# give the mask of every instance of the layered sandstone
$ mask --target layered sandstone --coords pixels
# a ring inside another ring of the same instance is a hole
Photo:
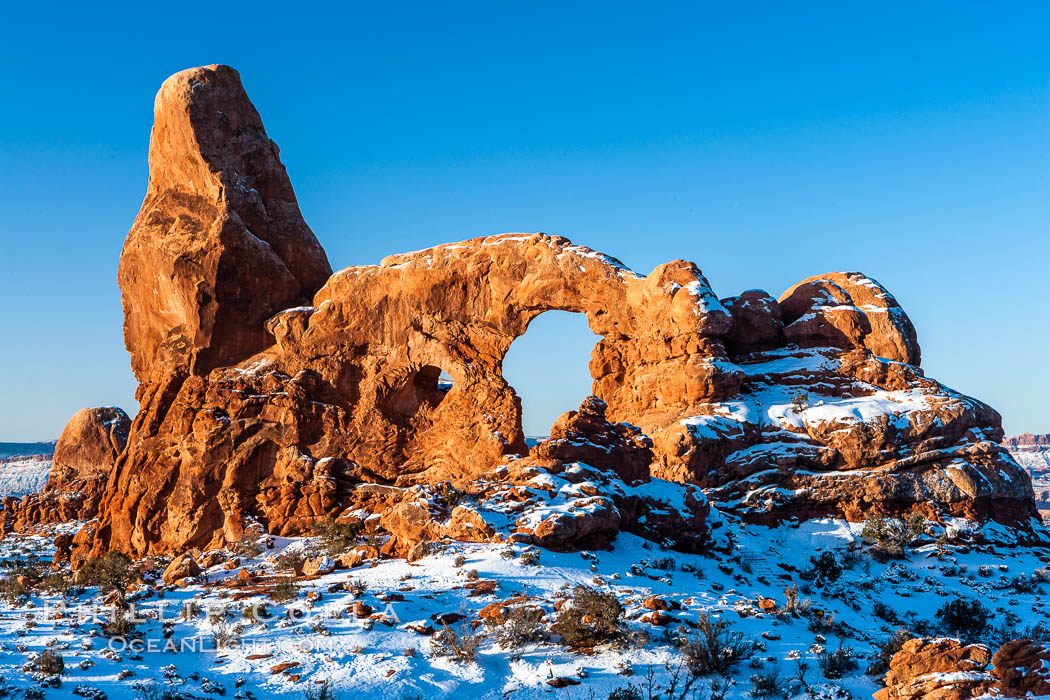
[[[330,276],[325,254],[303,221],[283,167],[233,69],[215,66],[182,72],[166,81],[157,98],[147,197],[122,252],[119,279],[125,310],[125,339],[140,386],[141,408],[102,497],[98,522],[77,536],[80,554],[114,547],[137,554],[221,545],[253,526],[284,535],[302,532],[318,519],[358,507],[401,507],[407,489],[448,482],[468,490],[483,477],[494,485],[470,496],[483,509],[550,479],[565,478],[587,503],[581,520],[556,511],[542,518],[539,498],[512,534],[554,547],[601,541],[617,530],[658,520],[650,499],[633,492],[654,478],[683,483],[674,493],[693,513],[665,524],[693,544],[702,540],[708,501],[756,521],[826,514],[858,518],[873,510],[994,518],[1026,525],[1033,515],[1031,484],[1002,447],[998,413],[923,376],[915,328],[890,292],[857,271],[811,277],[776,298],[757,289],[720,301],[696,264],[677,259],[642,276],[600,252],[542,233],[489,236],[388,257],[378,265],[349,267]],[[591,354],[592,398],[556,423],[550,440],[528,453],[522,432],[520,400],[501,374],[504,354],[535,317],[549,309],[581,313],[600,339]],[[500,532],[480,515],[427,508],[406,519],[387,518],[391,534],[418,526],[429,536],[456,536],[472,528],[488,537]],[[377,502],[373,488],[391,489]]]
[[[1014,640],[1005,644],[993,655],[986,646],[979,644],[964,644],[954,639],[911,639],[893,657],[884,680],[885,687],[874,694],[875,700],[968,700],[981,697],[1003,697],[1007,698],[1042,697],[1050,694],[1050,650],[1040,643],[1029,639]]]

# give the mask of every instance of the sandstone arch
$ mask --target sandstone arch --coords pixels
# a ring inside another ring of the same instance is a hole
[[[506,352],[537,315],[550,310],[582,313],[599,340],[590,362],[593,396],[557,423],[547,444],[536,445],[526,462],[553,464],[583,459],[632,481],[652,475],[702,486],[722,506],[755,520],[833,514],[854,518],[877,507],[890,511],[924,508],[1024,523],[1035,514],[1030,481],[995,443],[1002,435],[998,413],[923,376],[914,328],[891,294],[861,273],[833,273],[806,280],[777,299],[754,289],[720,303],[696,265],[677,259],[640,276],[607,255],[544,233],[489,236],[388,257],[378,265],[351,267],[329,276],[325,254],[303,221],[277,153],[232,69],[215,65],[173,75],[158,94],[147,197],[125,244],[118,275],[125,309],[125,341],[138,379],[141,407],[102,494],[98,521],[77,534],[75,557],[112,548],[143,554],[222,544],[256,523],[276,534],[300,534],[317,518],[341,511],[368,487],[471,480],[525,452],[518,400],[499,369]],[[440,393],[433,379],[439,369],[453,377],[453,387]],[[811,409],[794,409],[790,396],[801,388]]]
[[[343,390],[368,412],[368,420],[359,422],[365,442],[405,445],[400,454],[387,454],[367,468],[378,473],[393,468],[402,479],[408,474],[437,470],[459,477],[476,476],[505,455],[525,452],[520,403],[502,375],[501,364],[511,344],[539,314],[552,310],[582,313],[599,340],[590,363],[594,394],[608,403],[610,420],[657,427],[697,403],[720,400],[737,390],[737,373],[728,368],[720,337],[729,328],[730,318],[695,265],[680,260],[659,267],[647,277],[637,275],[612,258],[559,237],[539,233],[492,236],[386,258],[380,265],[348,268],[333,275],[314,300],[306,319],[277,334],[276,350],[265,354],[292,374],[312,366],[319,369],[321,381],[335,388],[352,364],[357,381]],[[443,366],[456,382],[422,431],[385,412],[388,391],[425,366]],[[313,357],[345,358],[316,367]],[[358,356],[347,355],[346,348],[360,348]],[[351,456],[359,465],[367,458]]]

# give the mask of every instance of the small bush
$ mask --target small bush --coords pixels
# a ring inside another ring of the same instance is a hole
[[[561,637],[564,644],[575,649],[590,647],[600,643],[620,639],[624,632],[624,609],[613,594],[599,591],[584,585],[577,585],[573,590],[571,605],[564,608],[550,629]]]
[[[457,554],[453,561],[453,566],[457,568],[461,568],[466,562],[466,557],[462,554]]]
[[[116,638],[126,638],[132,636],[135,630],[135,624],[130,618],[115,610],[110,618],[101,625],[101,630],[107,637]]]
[[[0,595],[6,603],[12,606],[16,606],[28,599],[30,590],[18,580],[16,576],[12,576],[0,582]]]
[[[967,599],[957,598],[943,605],[936,613],[936,618],[945,631],[969,643],[979,642],[988,630],[992,613],[977,599]]]
[[[759,698],[766,698],[784,695],[780,670],[779,666],[775,664],[767,665],[764,670],[751,676],[750,680],[752,687],[749,693],[752,697]]]
[[[260,622],[273,616],[262,602],[257,604],[248,605],[243,608],[241,615],[242,619],[251,622]]]
[[[804,580],[811,581],[820,586],[833,582],[839,579],[843,570],[832,551],[825,551],[816,557],[810,557],[810,566],[799,574]]]
[[[1034,577],[1030,577],[1022,573],[1017,575],[1009,582],[1009,586],[1015,592],[1019,594],[1028,594],[1035,593],[1039,586],[1040,581]]]
[[[483,635],[475,632],[465,620],[457,629],[445,625],[435,633],[432,639],[432,652],[435,656],[448,657],[461,662],[470,662],[475,660],[479,648],[483,639]]]
[[[300,550],[284,551],[274,558],[274,564],[278,571],[288,571],[295,572],[301,570],[308,557]]]
[[[845,634],[845,629],[841,622],[836,621],[834,614],[818,608],[810,608],[806,615],[808,620],[807,629],[812,633],[825,635],[836,634],[841,636]]]
[[[343,553],[355,546],[363,529],[361,521],[357,520],[327,518],[313,525],[311,534],[319,539],[323,550],[330,555],[335,555]]]
[[[492,632],[496,640],[502,648],[517,648],[529,643],[540,641],[547,638],[547,628],[542,624],[543,610],[537,607],[522,604],[508,607],[502,615],[487,620],[486,624]]]
[[[453,486],[450,482],[446,481],[439,484],[436,490],[435,500],[440,504],[451,510],[468,498],[468,493]]]
[[[895,654],[900,651],[905,643],[915,637],[911,632],[903,628],[899,628],[886,642],[881,645],[878,655],[865,672],[870,675],[880,675],[888,671],[890,662]]]
[[[873,613],[879,618],[892,624],[899,622],[899,617],[894,609],[881,601],[876,601],[873,606]]]
[[[925,519],[921,514],[915,513],[904,520],[895,518],[886,518],[879,514],[870,515],[866,520],[861,536],[871,544],[876,555],[880,558],[902,558],[906,552],[906,548],[915,542],[925,531]]]
[[[97,586],[103,590],[117,592],[123,594],[130,583],[134,581],[137,577],[132,567],[132,561],[127,555],[117,551],[110,551],[103,555],[87,560],[81,570],[82,579],[87,586]]]
[[[45,649],[38,654],[36,658],[32,661],[31,666],[33,671],[49,676],[53,676],[60,675],[64,672],[65,666],[63,658],[56,652],[50,649]]]
[[[230,544],[230,550],[236,555],[248,558],[253,558],[257,557],[262,553],[263,549],[259,542],[262,535],[258,530],[253,530],[249,529],[244,531],[239,538]]]
[[[73,583],[72,578],[67,572],[57,572],[42,579],[40,583],[41,589],[47,593],[64,597],[71,597],[77,594],[80,589]]]
[[[682,640],[681,651],[691,673],[697,676],[706,676],[716,673],[724,675],[738,662],[751,657],[755,649],[755,644],[743,633],[731,630],[728,623],[723,618],[716,621],[706,614],[702,614],[699,618],[695,633],[686,635]]]
[[[540,555],[538,551],[534,550],[526,550],[521,553],[519,559],[520,563],[527,566],[534,566],[540,564]]]
[[[823,672],[825,678],[832,680],[840,678],[860,668],[851,648],[841,645],[834,651],[825,651],[818,655],[818,662]]]
[[[284,579],[278,583],[270,593],[270,597],[274,602],[281,603],[285,603],[296,599],[300,593],[298,587],[291,579]]]
[[[325,679],[320,683],[311,688],[307,688],[304,692],[304,700],[334,700],[335,696],[329,680]]]
[[[804,616],[812,605],[811,601],[807,598],[799,598],[799,592],[797,584],[792,585],[784,589],[785,599],[785,603],[781,609],[781,613],[798,616]]]

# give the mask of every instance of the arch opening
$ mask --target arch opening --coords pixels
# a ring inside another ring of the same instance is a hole
[[[502,372],[504,378],[522,401],[522,426],[529,448],[540,439],[548,436],[553,422],[565,412],[577,409],[584,398],[592,393],[593,380],[589,368],[592,351],[601,338],[589,329],[586,316],[581,313],[552,310],[540,314],[531,321],[526,332],[514,340],[503,359]]]

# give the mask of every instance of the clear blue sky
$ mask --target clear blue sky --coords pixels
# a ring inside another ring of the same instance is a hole
[[[772,3],[735,11],[729,4],[488,2],[473,3],[342,3],[319,9],[307,3],[130,4],[109,10],[100,4],[20,3],[5,9],[0,34],[3,86],[0,120],[0,291],[5,314],[0,335],[0,441],[55,438],[69,415],[85,405],[116,404],[135,412],[116,278],[119,250],[144,194],[153,97],[164,77],[185,67],[220,62],[236,67],[283,156],[307,218],[336,268],[446,241],[505,231],[547,231],[611,253],[642,273],[671,258],[697,261],[721,297],[758,287],[777,294],[800,278],[832,270],[861,269],[894,291],[918,327],[927,373],[997,407],[1010,431],[1050,431],[1050,236],[1050,6],[1044,3]],[[506,369],[527,399],[526,431],[537,433],[586,394],[586,328],[543,316]]]

